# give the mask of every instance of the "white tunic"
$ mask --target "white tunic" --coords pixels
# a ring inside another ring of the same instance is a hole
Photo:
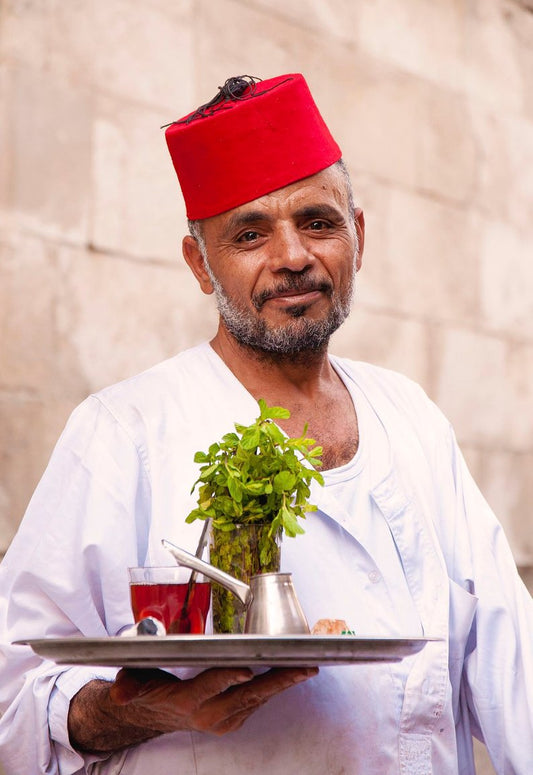
[[[101,761],[71,750],[65,725],[69,700],[83,684],[95,676],[113,677],[115,670],[79,667],[69,669],[39,660],[28,647],[9,646],[14,640],[50,636],[116,634],[131,621],[126,567],[169,562],[160,542],[163,536],[194,552],[202,525],[183,522],[196,501],[189,491],[198,474],[193,452],[205,449],[238,422],[249,423],[258,415],[257,404],[206,343],[87,399],[72,415],[0,571],[1,592],[0,733],[1,759],[8,775],[69,775],[80,772],[132,775],[272,773],[322,775],[474,775],[471,733],[485,740],[499,775],[533,774],[533,602],[518,577],[504,533],[467,472],[447,421],[416,385],[394,373],[363,364],[331,358],[354,398],[361,421],[361,464],[358,487],[344,491],[342,468],[328,474],[328,486],[312,490],[319,511],[307,515],[305,535],[283,541],[283,566],[292,572],[299,599],[310,622],[323,617],[345,619],[363,636],[424,634],[443,638],[402,662],[322,668],[318,676],[277,696],[255,713],[239,731],[223,737],[185,731],[162,736]]]

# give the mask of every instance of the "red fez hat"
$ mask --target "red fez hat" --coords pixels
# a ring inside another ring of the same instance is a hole
[[[340,159],[341,152],[321,116],[302,74],[288,74],[262,81],[248,76],[230,77],[212,100],[187,116],[169,125],[166,131],[166,140],[186,204],[187,216],[193,220],[206,218],[219,214],[323,170]]]

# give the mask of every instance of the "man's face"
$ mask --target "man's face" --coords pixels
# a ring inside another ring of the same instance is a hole
[[[331,335],[350,313],[354,274],[360,266],[357,230],[362,236],[362,216],[358,211],[355,223],[349,205],[345,178],[337,166],[331,168],[220,215],[202,221],[205,244],[204,277],[199,277],[203,290],[208,293],[215,292],[222,325],[239,343],[258,351],[287,355],[324,349]]]

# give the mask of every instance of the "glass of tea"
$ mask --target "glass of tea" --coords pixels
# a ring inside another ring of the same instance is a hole
[[[204,633],[210,604],[211,590],[209,581],[201,574],[197,574],[191,579],[192,570],[181,566],[170,567],[141,567],[129,568],[131,602],[135,623],[147,617],[153,617],[162,622],[166,628],[167,634]]]

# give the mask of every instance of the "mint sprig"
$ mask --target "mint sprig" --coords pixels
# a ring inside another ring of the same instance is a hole
[[[291,416],[287,409],[277,406],[268,407],[264,399],[259,399],[260,416],[248,427],[235,422],[235,432],[226,433],[219,442],[211,444],[207,452],[197,451],[193,459],[201,465],[200,474],[191,491],[198,487],[198,504],[185,519],[188,524],[197,519],[211,519],[213,526],[220,530],[232,530],[235,524],[270,522],[269,536],[281,531],[291,538],[304,531],[298,521],[305,518],[306,512],[316,510],[316,506],[308,502],[312,479],[323,485],[323,477],[316,469],[321,466],[322,446],[315,446],[315,440],[307,437],[307,424],[299,438],[288,438],[273,421]]]

